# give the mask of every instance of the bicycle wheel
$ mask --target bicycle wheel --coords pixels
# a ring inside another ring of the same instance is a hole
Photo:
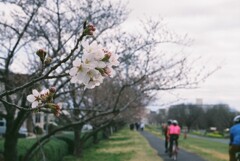
[[[240,152],[238,152],[237,154],[236,152],[236,157],[237,161],[240,161]]]
[[[175,142],[173,146],[172,156],[173,160],[177,160],[177,148]]]

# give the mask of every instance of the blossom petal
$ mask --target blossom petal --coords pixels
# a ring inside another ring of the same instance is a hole
[[[82,63],[80,59],[78,57],[77,59],[73,61],[73,66],[77,67],[81,65]]]
[[[32,108],[33,108],[37,107],[39,103],[36,101],[35,100],[32,104]]]
[[[35,96],[31,94],[32,95],[28,95],[27,98],[27,100],[30,102],[34,102],[36,100]]]
[[[78,68],[74,67],[70,69],[69,74],[72,76],[76,75],[78,70]]]
[[[85,75],[81,78],[81,81],[84,83],[82,84],[86,84],[85,85],[89,83],[90,79],[90,78],[87,74]]]
[[[34,96],[38,97],[40,94],[36,89],[33,89],[32,92]]]
[[[70,82],[73,83],[77,83],[78,80],[77,80],[76,76],[75,76],[71,78]]]
[[[81,44],[83,47],[84,48],[88,48],[89,47],[89,43],[86,41],[82,41]]]
[[[97,67],[102,68],[106,67],[106,63],[102,61],[98,61]]]

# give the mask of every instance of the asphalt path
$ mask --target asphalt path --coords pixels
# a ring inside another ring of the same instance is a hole
[[[146,131],[141,131],[140,133],[146,138],[151,146],[158,151],[158,155],[165,161],[171,161],[174,159],[169,158],[168,154],[165,153],[164,140],[161,139]],[[188,152],[182,149],[180,144],[180,148],[178,152],[178,156],[177,160],[180,161],[208,161],[197,155],[198,154]]]

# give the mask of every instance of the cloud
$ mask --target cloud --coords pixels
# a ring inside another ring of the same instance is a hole
[[[203,56],[207,61],[205,61],[207,67],[211,67],[221,65],[223,68],[215,73],[201,85],[199,89],[187,90],[175,91],[179,94],[165,94],[165,97],[160,98],[167,101],[176,99],[175,95],[185,101],[190,100],[194,103],[196,98],[203,98],[204,103],[216,103],[223,102],[238,108],[240,111],[240,98],[239,100],[240,92],[240,77],[239,73],[240,69],[240,22],[240,0],[190,0],[147,0],[149,1],[141,0],[137,1],[129,1],[129,7],[133,9],[129,19],[124,25],[128,26],[129,23],[132,26],[137,23],[137,19],[143,17],[143,15],[154,17],[162,16],[171,30],[174,30],[178,33],[183,34],[187,33],[190,37],[194,39],[194,43],[192,46],[191,54]]]

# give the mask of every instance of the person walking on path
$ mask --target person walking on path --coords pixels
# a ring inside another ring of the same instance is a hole
[[[141,123],[140,126],[141,131],[143,131],[145,126],[144,123]]]
[[[229,161],[237,161],[236,157],[236,153],[240,152],[240,115],[236,116],[233,120],[234,124],[230,129],[230,135],[229,152]]]

